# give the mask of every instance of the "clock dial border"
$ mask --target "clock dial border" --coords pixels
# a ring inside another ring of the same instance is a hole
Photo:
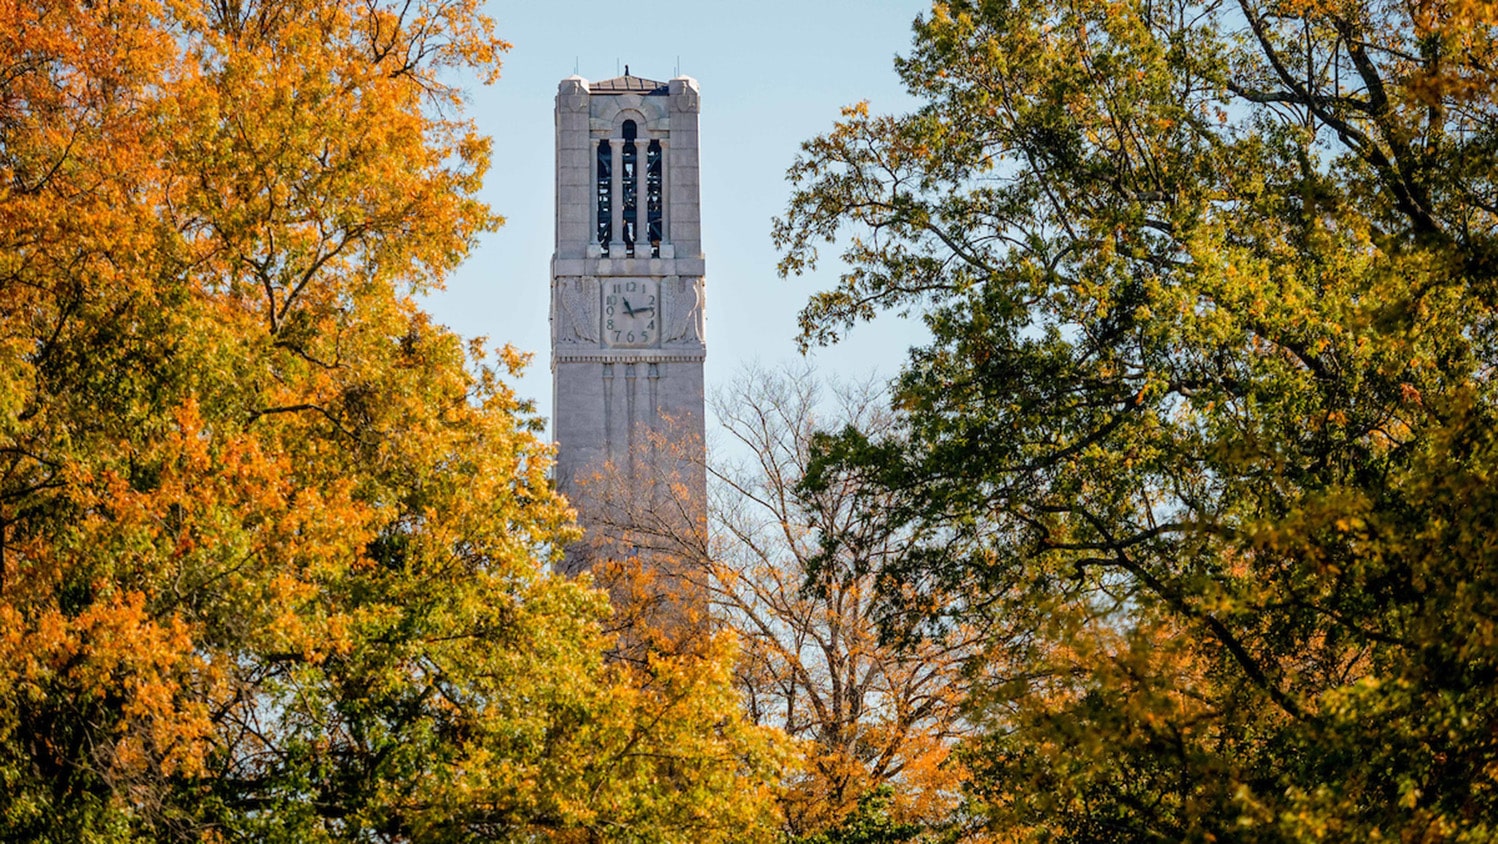
[[[661,335],[661,286],[658,279],[641,277],[605,278],[600,279],[600,338],[605,348],[628,349],[646,349],[659,347]]]

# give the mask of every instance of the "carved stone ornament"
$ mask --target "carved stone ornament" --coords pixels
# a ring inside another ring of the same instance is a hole
[[[558,103],[564,110],[580,111],[587,108],[589,99],[589,92],[586,80],[579,76],[574,75],[563,80],[559,85]]]
[[[688,77],[679,77],[670,81],[670,89],[672,96],[674,110],[680,112],[699,112],[699,90],[696,81]]]
[[[558,345],[586,343],[597,344],[599,335],[599,300],[596,280],[591,277],[565,277],[557,279],[553,292],[554,333],[554,343]]]
[[[666,344],[702,344],[704,339],[703,313],[705,304],[703,282],[701,278],[670,276],[665,279],[666,294],[664,298],[668,308],[662,339]]]

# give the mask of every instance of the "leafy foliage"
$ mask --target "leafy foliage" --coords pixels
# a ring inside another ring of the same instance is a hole
[[[814,267],[819,243],[842,240],[847,271],[803,311],[804,342],[825,342],[881,309],[920,310],[932,333],[895,385],[909,436],[890,442],[850,432],[830,442],[810,480],[855,468],[878,477],[897,514],[931,538],[892,573],[906,583],[970,594],[969,607],[1014,633],[980,665],[973,707],[987,734],[968,748],[973,793],[995,831],[1032,840],[1490,840],[1498,831],[1494,524],[1495,192],[1493,9],[1485,4],[1435,3],[968,0],[935,4],[898,69],[923,106],[908,116],[875,116],[855,105],[833,131],[808,143],[790,175],[797,189],[775,231],[787,275]]]
[[[0,2],[0,654],[0,838],[32,840],[741,840],[758,836],[778,758],[770,736],[734,716],[728,643],[717,642],[697,659],[657,659],[635,671],[605,664],[602,595],[544,572],[555,548],[574,535],[569,510],[548,484],[549,452],[533,435],[537,423],[502,381],[525,361],[507,347],[494,367],[419,310],[411,296],[442,282],[478,234],[501,222],[476,198],[489,147],[461,115],[461,92],[444,80],[464,68],[494,77],[503,48],[474,2],[378,3],[332,1],[61,3]]]

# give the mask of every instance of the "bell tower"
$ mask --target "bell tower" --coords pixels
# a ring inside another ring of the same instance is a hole
[[[583,527],[591,533],[605,529],[596,514],[611,503],[600,497],[634,495],[633,505],[649,504],[666,478],[676,493],[674,507],[696,516],[705,501],[705,471],[702,456],[704,405],[704,257],[701,249],[698,134],[699,88],[689,76],[661,83],[628,74],[594,83],[575,75],[561,81],[556,100],[556,223],[551,288],[553,435],[558,444],[557,484],[578,510]],[[574,574],[591,564],[584,550],[569,550],[565,570]],[[606,473],[612,483],[597,482]]]

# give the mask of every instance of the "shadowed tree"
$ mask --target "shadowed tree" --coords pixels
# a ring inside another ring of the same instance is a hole
[[[932,332],[892,388],[903,422],[897,439],[846,432],[813,461],[809,488],[861,471],[889,520],[912,532],[921,547],[885,564],[886,582],[936,579],[982,616],[1035,620],[1000,663],[1031,668],[979,679],[972,700],[985,736],[967,746],[973,793],[996,834],[1027,840],[1490,840],[1498,823],[1498,710],[1493,471],[1495,467],[1495,94],[1492,8],[1477,3],[966,1],[934,4],[897,69],[922,105],[906,116],[878,116],[854,105],[831,132],[808,142],[790,174],[795,190],[775,230],[786,275],[813,267],[819,243],[844,243],[842,279],[803,311],[804,342],[826,342],[882,309],[919,312]]]
[[[884,408],[884,393],[870,384],[828,385],[811,370],[764,371],[750,368],[711,401],[724,438],[711,449],[706,513],[679,500],[691,491],[668,471],[646,483],[614,466],[592,481],[614,492],[589,498],[609,502],[594,519],[617,562],[598,571],[623,610],[614,623],[639,632],[682,617],[682,594],[719,626],[736,632],[743,650],[735,679],[750,718],[802,740],[803,764],[784,797],[787,833],[794,837],[836,834],[844,823],[864,823],[849,814],[883,788],[871,811],[910,834],[947,825],[958,802],[962,770],[949,755],[954,739],[968,728],[958,709],[965,685],[961,667],[980,637],[970,619],[934,618],[958,598],[940,592],[905,590],[900,601],[891,600],[877,582],[918,540],[914,531],[883,518],[881,502],[868,500],[867,481],[857,472],[826,478],[816,492],[802,486],[820,432],[848,428],[869,437],[899,436],[894,415]],[[668,425],[648,436],[657,466],[681,465],[694,451]],[[680,452],[682,460],[660,458]]]

